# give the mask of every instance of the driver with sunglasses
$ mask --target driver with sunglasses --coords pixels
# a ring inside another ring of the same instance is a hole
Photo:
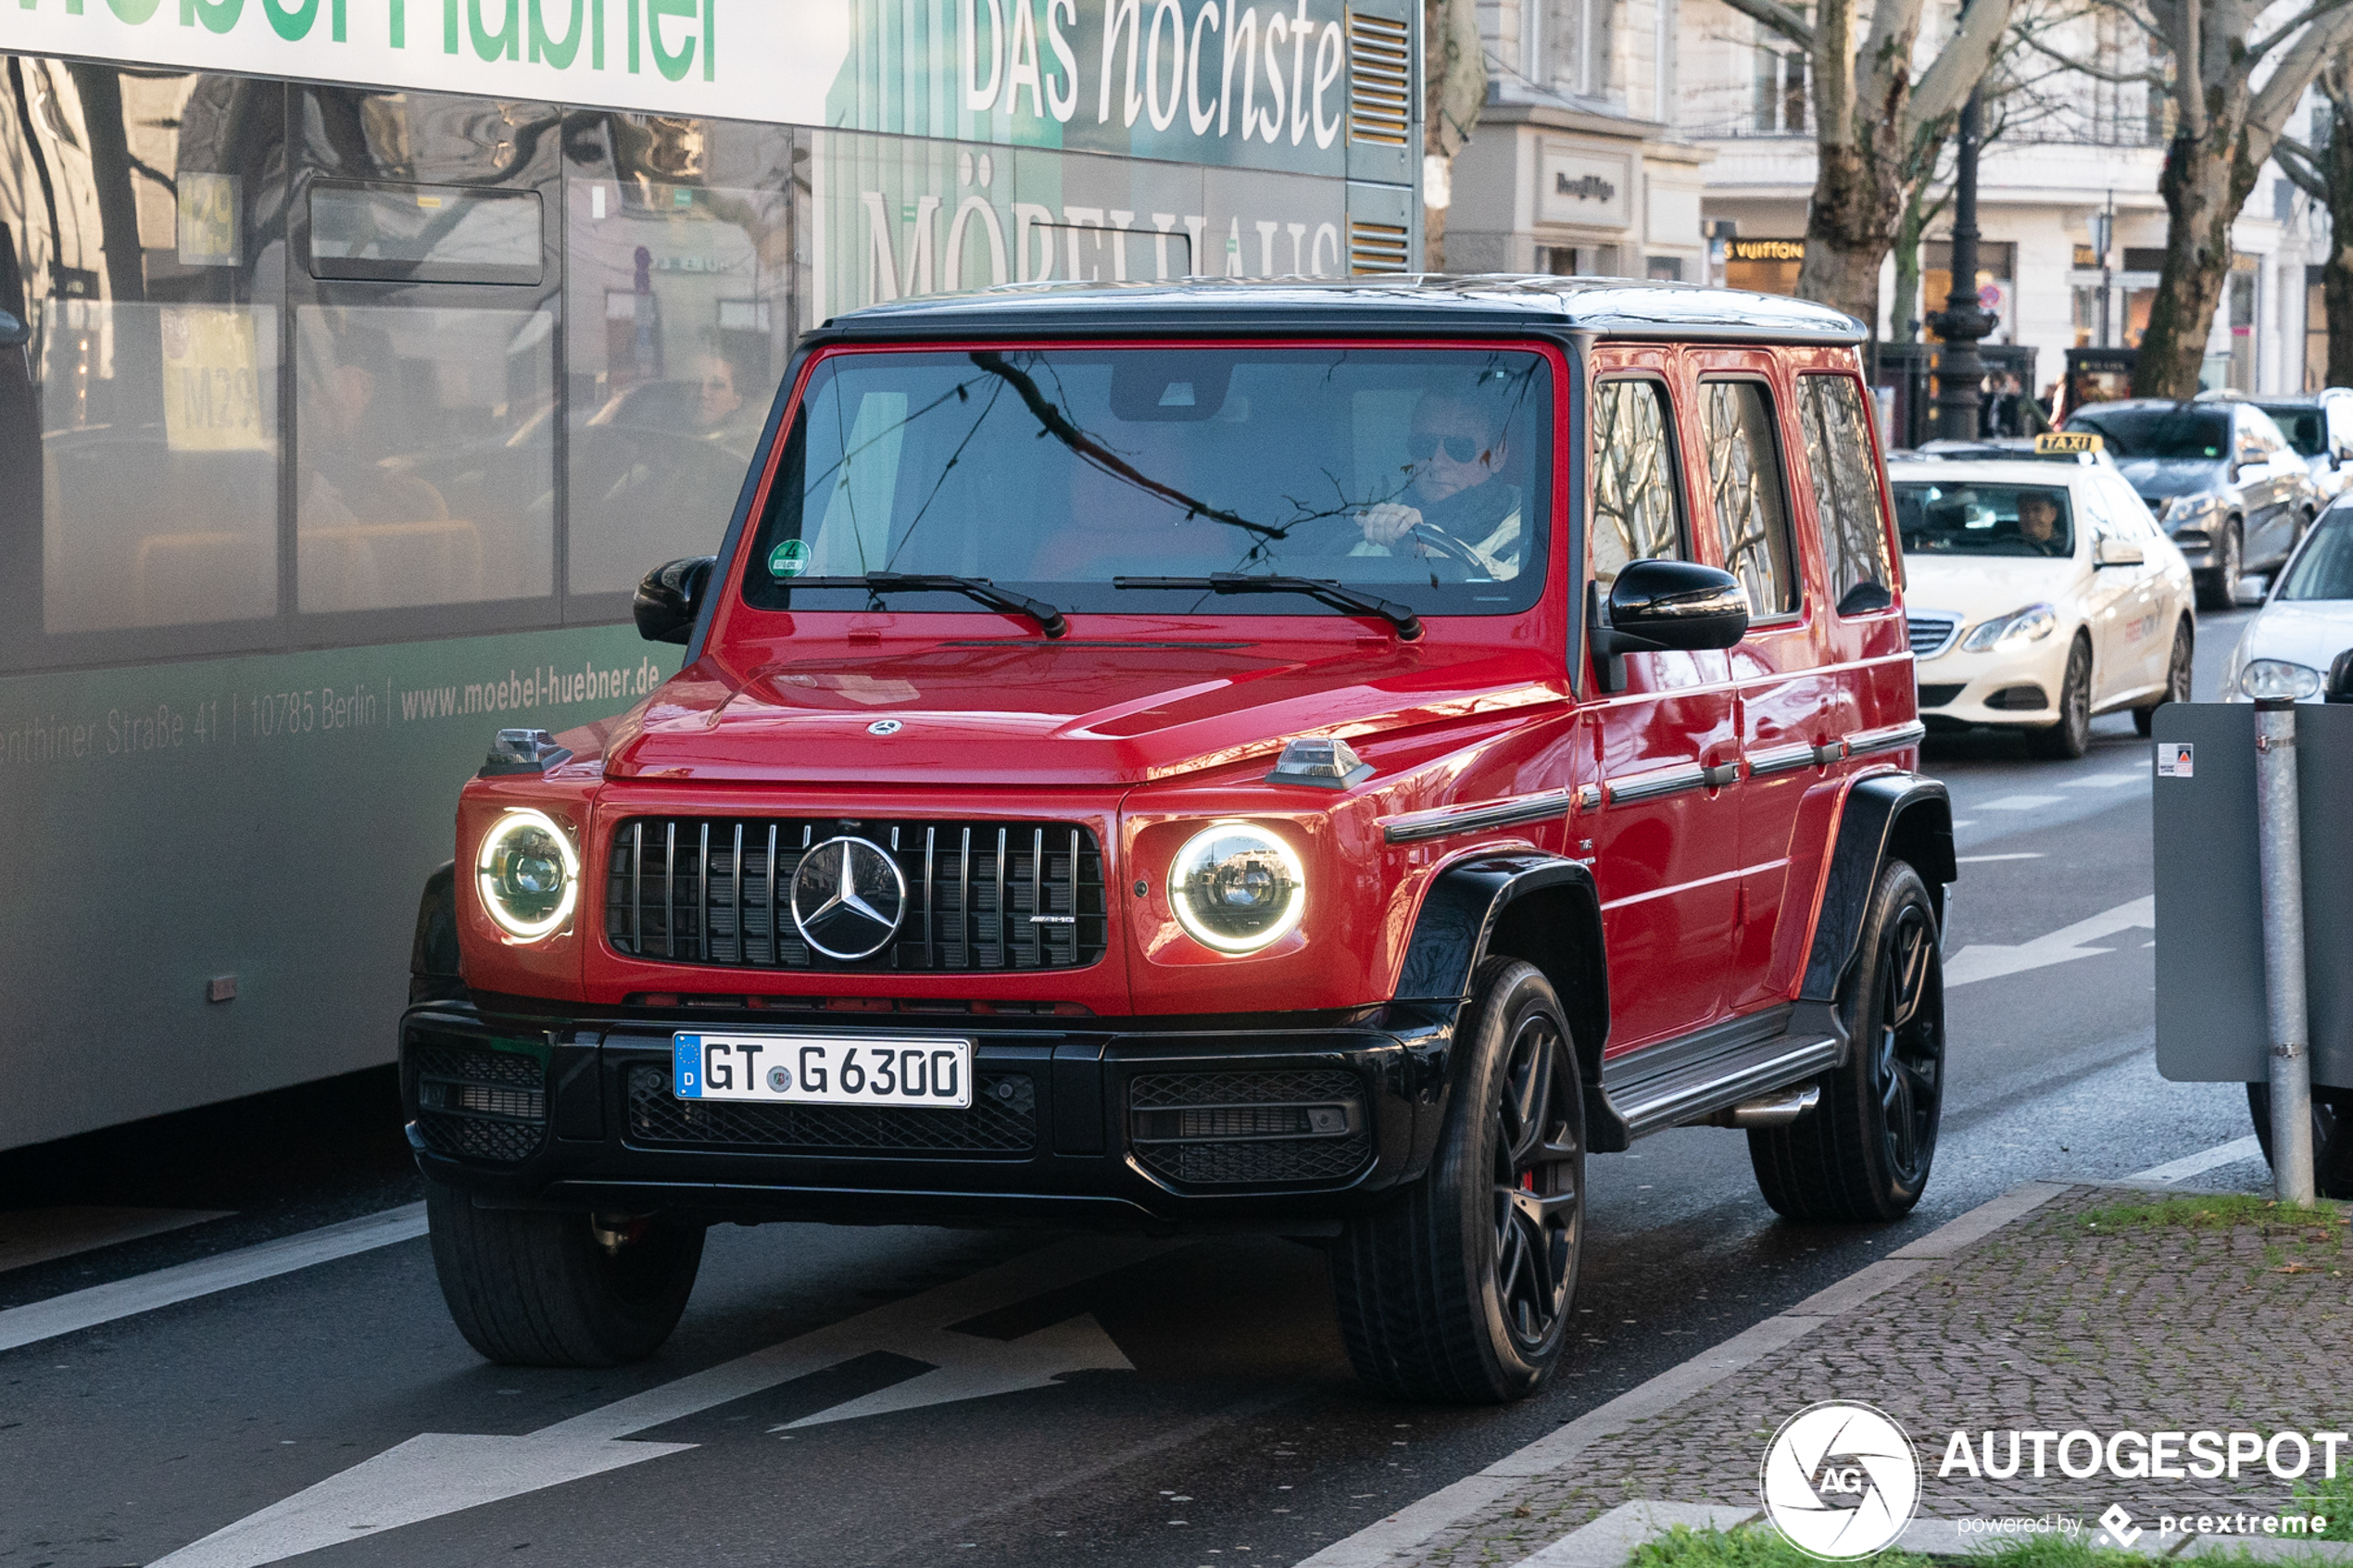
[[[1497,478],[1507,454],[1501,420],[1474,398],[1437,390],[1423,395],[1415,408],[1406,443],[1415,471],[1408,489],[1418,505],[1392,501],[1375,504],[1357,516],[1363,538],[1349,553],[1358,556],[1414,555],[1472,560],[1494,581],[1515,578],[1522,559],[1523,521],[1519,490]]]

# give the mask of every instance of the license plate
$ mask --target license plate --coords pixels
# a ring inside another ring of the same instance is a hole
[[[866,1037],[853,1038],[679,1033],[673,1035],[673,1090],[676,1098],[799,1104],[966,1109],[972,1104],[971,1040]]]

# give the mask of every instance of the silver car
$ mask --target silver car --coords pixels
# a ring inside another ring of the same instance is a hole
[[[2119,467],[2193,568],[2204,608],[2228,608],[2234,601],[2238,580],[2246,571],[2266,571],[2284,560],[2323,503],[2309,470],[2268,413],[2243,398],[2201,398],[2192,401],[2141,399],[2094,405],[2069,417],[2067,430],[2098,433]]]

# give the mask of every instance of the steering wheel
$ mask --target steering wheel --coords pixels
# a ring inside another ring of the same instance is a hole
[[[1492,574],[1491,566],[1476,555],[1468,545],[1427,521],[1415,524],[1403,537],[1413,539],[1428,552],[1460,566],[1471,577],[1487,577]]]

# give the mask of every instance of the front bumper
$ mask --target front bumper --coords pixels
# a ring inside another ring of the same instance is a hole
[[[1920,719],[1933,729],[1980,725],[2016,728],[2045,728],[2059,721],[2058,699],[2072,643],[2072,625],[2063,624],[2047,636],[2023,649],[1967,652],[1957,647],[1917,665]]]
[[[979,1018],[910,1029],[910,1016],[652,1014],[552,1017],[525,1004],[439,1002],[412,1007],[403,1019],[399,1075],[409,1139],[423,1173],[497,1203],[753,1221],[788,1219],[875,1223],[1048,1223],[1315,1231],[1353,1213],[1426,1168],[1442,1114],[1453,1010],[1393,1007],[1346,1018],[1273,1015],[1239,1020],[1099,1020],[1076,1029],[1038,1018]],[[724,1030],[780,1035],[935,1035],[973,1040],[975,1103],[970,1111],[757,1106],[677,1099],[671,1092],[672,1032]]]

